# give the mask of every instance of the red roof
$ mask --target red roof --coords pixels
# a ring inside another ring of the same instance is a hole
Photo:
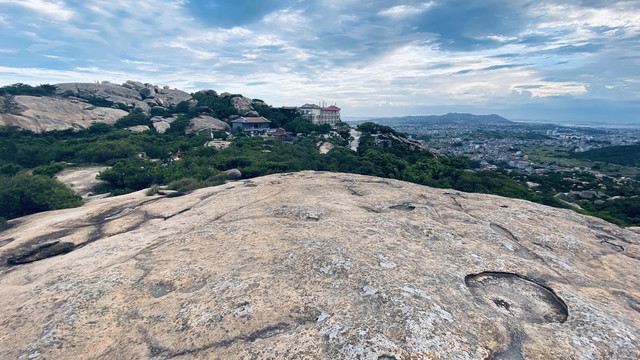
[[[338,111],[341,109],[334,106],[330,106],[332,107],[323,107],[322,110],[325,111]]]
[[[232,121],[232,123],[270,123],[272,122],[263,117],[241,117],[237,119]]]

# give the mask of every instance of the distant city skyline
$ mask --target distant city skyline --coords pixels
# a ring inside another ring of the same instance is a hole
[[[513,120],[523,119],[552,122],[630,124],[640,123],[640,2],[621,0],[471,0],[397,1],[313,0],[211,1],[43,0],[0,0],[0,86],[20,82],[35,85],[46,83],[109,81],[115,83],[136,80],[188,91],[208,89],[259,98],[274,106],[324,102],[339,105],[343,117],[372,117],[441,114],[452,112],[495,113]]]

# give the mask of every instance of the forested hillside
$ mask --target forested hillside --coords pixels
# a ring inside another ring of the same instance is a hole
[[[347,124],[341,124],[333,131],[329,125],[317,126],[282,109],[270,107],[259,100],[251,100],[238,95],[202,91],[190,95],[193,99],[165,107],[151,107],[148,113],[131,109],[129,114],[117,120],[113,126],[98,122],[82,130],[60,130],[37,133],[12,127],[0,127],[0,222],[35,212],[78,206],[82,202],[71,189],[55,180],[54,175],[65,168],[93,165],[103,165],[111,167],[98,175],[104,184],[95,189],[96,193],[122,194],[159,185],[165,185],[182,193],[196,188],[220,184],[224,181],[228,170],[238,169],[244,179],[276,173],[309,170],[355,173],[403,180],[429,186],[519,198],[558,207],[570,207],[566,203],[555,198],[552,191],[534,190],[505,172],[472,170],[468,161],[460,158],[439,156],[413,143],[389,127],[367,122],[358,126],[361,136],[357,152],[349,149],[350,133]],[[247,136],[241,132],[234,134],[222,130],[185,133],[192,119],[203,116],[215,117],[228,123],[242,112],[254,112],[271,120],[272,127],[281,127],[292,133],[286,141],[270,136]],[[619,204],[613,202],[584,207],[582,212],[599,216],[622,225],[640,225],[637,196]],[[49,86],[32,87],[16,85],[0,89],[5,94],[27,92],[49,97],[52,90]],[[170,127],[162,134],[154,129],[152,119],[171,119]],[[219,149],[206,146],[212,136],[219,140],[229,140],[228,146]],[[95,106],[122,107],[115,103],[98,99],[90,99]],[[151,130],[140,132],[128,131],[127,127],[145,125]],[[324,154],[319,151],[319,144],[330,143],[333,148]],[[250,108],[237,106],[242,102]]]

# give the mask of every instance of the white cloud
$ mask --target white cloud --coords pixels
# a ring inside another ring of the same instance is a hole
[[[396,6],[382,10],[378,14],[378,15],[390,17],[395,18],[402,18],[417,15],[423,13],[433,5],[433,2],[430,2],[419,5],[420,6],[400,5]]]
[[[519,88],[516,86],[512,87],[513,90],[521,94],[525,92],[530,93],[532,97],[544,98],[546,97],[570,95],[577,96],[586,94],[588,90],[589,84],[585,84],[576,82],[560,82],[538,81],[534,81],[532,85],[528,85],[527,88]]]
[[[0,0],[0,3],[12,4],[23,7],[46,16],[52,20],[67,21],[73,17],[74,13],[75,12],[66,7],[65,3],[61,1],[28,0]]]

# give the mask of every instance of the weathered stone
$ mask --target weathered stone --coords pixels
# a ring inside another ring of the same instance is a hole
[[[141,132],[145,131],[150,130],[149,126],[145,125],[137,125],[135,126],[127,127],[124,129],[134,132]]]
[[[70,242],[61,242],[58,240],[52,240],[54,241],[49,241],[33,246],[25,248],[19,248],[13,253],[8,253],[7,264],[12,265],[24,264],[40,260],[54,256],[67,253],[74,249],[74,243]]]
[[[190,120],[188,127],[185,129],[185,133],[188,134],[195,132],[207,131],[214,130],[214,131],[221,130],[229,130],[230,126],[226,123],[218,119],[208,116],[202,115],[198,117]]]
[[[321,145],[319,145],[319,150],[320,154],[326,154],[334,148],[335,148],[335,145],[333,143],[327,142],[321,142]]]
[[[238,97],[234,97],[230,100],[232,107],[233,105],[241,116],[247,116],[252,117],[259,116],[258,112],[253,109],[253,103],[251,99],[246,97],[240,96],[236,96]]]
[[[36,132],[56,130],[62,130],[70,128],[77,129],[83,129],[88,127],[95,123],[101,123],[114,124],[116,120],[128,114],[128,112],[118,109],[93,106],[83,101],[75,99],[46,97],[20,96],[15,96],[14,100],[19,107],[19,111],[15,111],[10,113],[0,113],[0,126],[4,125],[15,126]]]
[[[520,200],[436,189],[398,181],[348,174],[305,172],[267,176],[193,191],[179,197],[145,196],[145,191],[91,202],[80,208],[41,213],[9,221],[0,234],[0,308],[0,358],[26,358],[33,353],[49,359],[102,358],[220,358],[419,359],[631,359],[640,358],[640,280],[636,275],[640,260],[640,235],[596,218]],[[9,253],[51,237],[76,244],[72,252],[21,265],[5,265]]]
[[[154,89],[153,88],[145,87],[147,88],[140,89],[140,91],[139,92],[143,99],[149,98],[150,97],[155,96],[156,93]]]
[[[164,118],[160,116],[156,116],[152,118],[151,117],[151,121],[153,126],[157,132],[162,134],[166,132],[166,130],[170,128],[172,122],[176,120],[178,118],[174,116],[171,117],[165,118]]]
[[[70,186],[78,196],[81,196],[86,202],[93,193],[96,186],[102,184],[106,184],[106,181],[96,179],[97,175],[101,172],[110,168],[106,166],[91,166],[93,167],[67,168],[65,169],[55,175],[57,180]]]
[[[68,83],[56,84],[58,94],[68,96],[73,96],[85,99],[92,97],[97,97],[106,99],[115,103],[122,103],[126,105],[131,106],[135,109],[147,113],[150,111],[149,103],[160,106],[167,107],[178,104],[179,102],[190,100],[191,96],[186,92],[175,89],[161,89],[153,85],[129,80],[122,85],[118,85],[105,82],[100,84],[96,83]]]
[[[231,169],[224,171],[227,181],[228,180],[237,180],[242,178],[242,174],[240,170],[236,169]]]

